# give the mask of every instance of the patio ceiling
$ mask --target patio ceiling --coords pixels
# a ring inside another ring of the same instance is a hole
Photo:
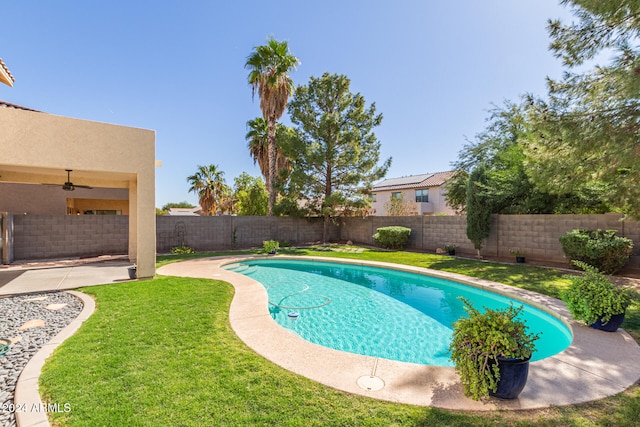
[[[0,183],[58,184],[61,185],[67,181],[67,173],[65,169],[60,169],[0,164]],[[135,180],[135,174],[131,173],[123,173],[103,171],[74,170],[71,173],[71,181],[78,184],[104,188],[129,188],[129,180]]]

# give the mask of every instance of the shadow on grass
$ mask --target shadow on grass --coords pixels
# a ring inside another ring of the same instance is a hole
[[[560,293],[563,288],[568,285],[568,280],[563,277],[565,273],[558,270],[518,264],[506,264],[453,258],[433,263],[427,268],[457,273],[469,276],[497,282],[543,294],[556,298],[560,298]]]

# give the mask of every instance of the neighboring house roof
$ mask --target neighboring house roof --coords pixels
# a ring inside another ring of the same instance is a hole
[[[26,107],[21,106],[4,101],[0,100],[0,108],[10,108],[22,110],[37,112],[41,112],[37,110],[36,110]]]
[[[169,217],[170,216],[200,216],[202,210],[199,206],[195,208],[170,208],[168,212]]]
[[[1,82],[11,87],[12,87],[15,80],[11,73],[7,67],[4,63],[0,57],[0,82]]]
[[[455,174],[455,171],[445,171],[447,172],[442,172],[409,176],[397,178],[386,179],[378,183],[372,188],[372,192],[388,191],[410,189],[424,188],[440,186],[443,184]]]

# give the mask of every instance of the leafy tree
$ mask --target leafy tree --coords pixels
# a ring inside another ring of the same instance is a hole
[[[269,168],[268,145],[268,122],[262,118],[258,118],[248,121],[247,124],[249,130],[244,138],[248,141],[249,152],[255,163],[258,163],[261,172],[266,182],[266,188],[269,192],[271,187]],[[290,138],[293,130],[285,125],[278,123],[276,127],[276,176],[282,175],[286,178],[291,168],[289,160],[282,152],[282,146],[287,138]]]
[[[269,36],[266,45],[256,46],[253,53],[248,57],[245,66],[249,71],[248,80],[252,87],[252,96],[257,92],[260,98],[260,106],[264,120],[267,120],[269,177],[267,180],[270,184],[275,182],[276,178],[276,123],[285,111],[288,100],[294,89],[293,81],[288,74],[299,63],[298,59],[290,53],[287,42],[280,42]],[[276,201],[276,190],[271,185],[269,192],[268,215],[273,215],[273,207]]]
[[[467,222],[466,235],[473,243],[479,257],[483,241],[490,235],[491,215],[492,210],[487,197],[487,189],[486,185],[487,181],[485,170],[483,165],[479,165],[472,171],[467,184]]]
[[[350,93],[350,80],[343,75],[325,73],[319,78],[311,78],[308,86],[299,86],[289,105],[289,112],[297,137],[287,145],[287,153],[292,162],[292,171],[288,189],[306,203],[305,208],[308,213],[323,215],[325,222],[324,240],[331,216],[355,214],[366,210],[370,205],[369,193],[374,181],[384,176],[390,165],[391,157],[378,166],[380,143],[372,129],[381,123],[382,115],[376,113],[375,102],[366,108],[364,96]]]
[[[244,216],[263,216],[267,214],[268,194],[266,190],[264,181],[259,177],[254,177],[245,172],[234,179],[234,198],[236,205],[237,214]]]
[[[507,207],[518,213],[524,213],[514,206],[526,200],[532,186],[523,171],[521,139],[526,130],[524,120],[518,105],[510,102],[506,102],[502,108],[494,107],[489,113],[488,124],[485,130],[478,134],[473,142],[468,142],[459,153],[459,159],[452,165],[458,172],[447,184],[447,201],[452,208],[461,211],[465,209],[467,198],[467,187],[469,176],[472,170],[482,164],[487,175],[487,198],[490,189],[495,190],[493,197],[495,201],[494,205],[497,209]],[[491,174],[496,181],[493,185],[489,183],[490,179]]]
[[[225,184],[224,177],[224,172],[219,170],[217,165],[200,166],[199,164],[197,171],[194,175],[187,177],[187,181],[190,185],[189,191],[198,195],[200,205],[204,215],[216,215],[222,204],[229,198],[230,192],[229,187]]]
[[[562,4],[571,6],[578,21],[567,24],[557,21],[551,21],[548,28],[552,39],[551,48],[557,57],[561,58],[568,70],[561,80],[548,80],[548,100],[531,98],[530,119],[534,125],[527,151],[531,161],[527,163],[527,171],[537,184],[545,190],[556,193],[570,191],[579,185],[602,186],[604,195],[611,204],[635,218],[640,219],[640,159],[638,155],[638,142],[640,138],[640,6],[637,0],[562,0]],[[594,60],[599,62],[604,53],[612,59],[606,64],[584,70],[588,61]]]
[[[602,199],[601,186],[594,183],[577,185],[569,191],[552,193],[547,189],[543,189],[531,179],[526,165],[532,161],[527,154],[526,148],[531,126],[527,119],[525,106],[506,101],[502,107],[494,107],[490,112],[487,128],[475,136],[475,140],[466,144],[460,152],[458,160],[452,166],[459,172],[447,184],[447,200],[450,206],[459,211],[464,211],[467,197],[466,191],[469,173],[480,164],[484,165],[486,176],[486,196],[494,213],[499,214],[585,213],[602,213],[610,211],[609,206]]]

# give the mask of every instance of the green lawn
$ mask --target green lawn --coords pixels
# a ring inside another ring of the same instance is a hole
[[[254,426],[394,426],[528,426],[634,426],[640,421],[640,387],[634,387],[623,394],[594,403],[535,411],[476,413],[435,409],[388,403],[333,390],[287,371],[258,356],[235,336],[229,324],[228,311],[234,288],[223,281],[191,279],[159,276],[152,280],[121,283],[81,289],[96,299],[97,309],[77,333],[57,349],[44,368],[40,380],[41,394],[48,402],[72,405],[69,413],[49,414],[53,424],[63,426]],[[309,249],[288,249],[281,253],[357,258],[402,263],[445,270],[490,279],[556,296],[565,283],[561,272],[524,265],[504,265],[410,252],[366,251],[360,254]],[[632,310],[625,327],[639,337],[638,310]],[[158,265],[195,256],[158,257]]]

